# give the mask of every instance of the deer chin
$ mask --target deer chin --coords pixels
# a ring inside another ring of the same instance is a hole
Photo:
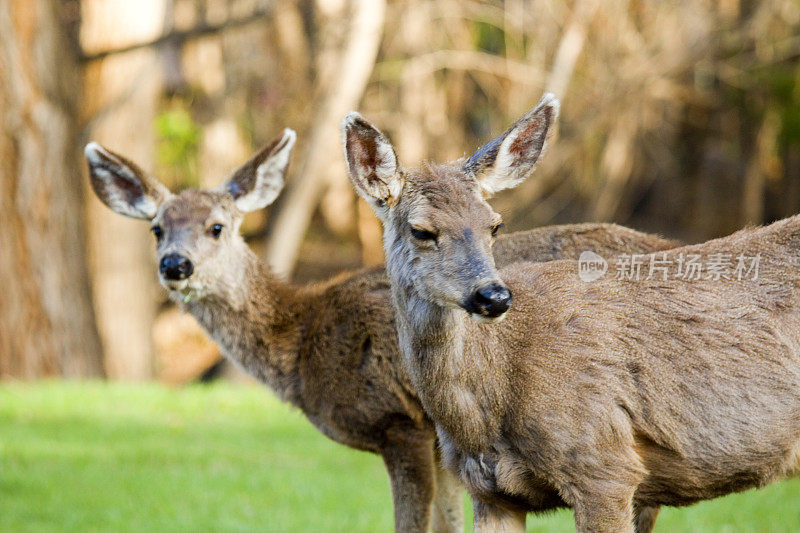
[[[166,280],[162,279],[161,283],[165,288],[171,292],[175,292],[182,293],[188,290],[188,279],[178,280]]]
[[[469,315],[472,319],[481,324],[497,324],[503,321],[506,315],[506,312],[500,315],[495,317],[490,317],[470,312]]]
[[[180,301],[184,303],[189,303],[200,298],[199,290],[189,285],[189,279],[185,279],[183,280],[176,281],[168,280],[162,280],[162,284],[169,292],[172,299],[176,301]]]

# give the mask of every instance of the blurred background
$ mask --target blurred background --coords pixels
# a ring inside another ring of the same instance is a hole
[[[285,126],[299,131],[286,190],[274,207],[248,217],[243,230],[252,246],[280,273],[300,281],[323,278],[347,268],[383,262],[379,227],[370,210],[357,199],[346,181],[337,123],[347,111],[357,109],[390,135],[407,166],[426,159],[449,160],[467,155],[537,103],[544,90],[556,93],[563,103],[558,135],[536,173],[525,184],[493,201],[512,231],[546,224],[585,221],[613,221],[692,242],[800,212],[800,5],[794,0],[643,1],[639,0],[295,0],[0,0],[0,278],[5,282],[0,303],[0,377],[25,380],[53,376],[185,382],[219,371],[219,353],[188,318],[171,309],[157,284],[153,242],[145,224],[112,214],[90,191],[81,146],[93,139],[129,157],[174,189],[215,185]]]

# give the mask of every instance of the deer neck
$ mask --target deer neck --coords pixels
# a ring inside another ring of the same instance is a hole
[[[482,333],[464,311],[445,307],[424,299],[414,290],[413,283],[393,274],[389,268],[400,348],[407,368],[425,409],[441,431],[445,432],[455,444],[465,451],[480,453],[488,448],[493,440],[497,438],[507,395],[500,378],[503,374],[502,362],[493,357],[493,351],[484,349],[493,345],[492,339],[485,339],[485,343],[476,342],[474,336]]]
[[[178,302],[182,307],[191,314],[220,346],[224,355],[247,373],[271,388],[284,400],[300,406],[301,402],[299,373],[298,368],[299,310],[301,306],[296,293],[288,283],[281,280],[242,243],[237,265],[221,275],[215,293],[203,295],[188,303]]]

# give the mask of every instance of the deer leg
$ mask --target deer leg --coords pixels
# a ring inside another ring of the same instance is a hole
[[[634,521],[632,500],[634,489],[616,494],[595,494],[579,493],[576,497],[573,506],[577,533],[634,533]]]
[[[656,520],[660,510],[660,506],[634,506],[634,527],[636,533],[651,533],[654,529]]]
[[[429,525],[431,504],[433,500],[435,480],[434,476],[433,439],[429,436],[423,436],[413,430],[406,430],[406,435],[396,438],[388,437],[386,446],[381,452],[389,475],[393,500],[395,531],[402,533],[427,533]],[[404,433],[396,430],[395,434]]]
[[[436,488],[432,513],[432,528],[434,533],[454,533],[463,531],[463,496],[462,487],[455,475],[442,465],[438,457],[435,463]]]
[[[473,507],[474,511],[474,533],[524,533],[525,527],[526,516],[525,512],[515,511],[482,502],[475,498],[474,499]]]

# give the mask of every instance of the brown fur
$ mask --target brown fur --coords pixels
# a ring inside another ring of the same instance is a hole
[[[293,286],[275,278],[257,258],[249,254],[241,258],[250,264],[243,277],[245,282],[239,289],[247,302],[242,310],[232,309],[228,302],[240,299],[238,295],[208,297],[185,305],[231,358],[249,373],[270,386],[286,400],[297,406],[320,431],[339,443],[382,455],[389,471],[395,503],[398,531],[427,531],[428,509],[435,494],[435,432],[403,367],[397,343],[389,286],[383,267],[338,276],[328,282],[309,286]],[[531,260],[546,260],[577,256],[582,250],[593,249],[601,253],[621,253],[631,241],[636,248],[667,249],[675,243],[613,225],[587,224],[545,228],[503,236],[497,242],[498,251],[517,248],[523,243],[536,243],[529,252],[520,249],[520,257]],[[461,521],[460,491],[441,481],[438,490],[451,492],[433,511]]]
[[[800,216],[699,245],[670,250],[664,257],[675,262],[681,253],[761,255],[759,279],[685,280],[676,275],[631,281],[616,280],[613,260],[605,277],[590,283],[580,280],[576,260],[541,263],[517,262],[497,270],[492,260],[490,227],[498,217],[483,199],[484,181],[501,179],[504,169],[473,173],[461,165],[429,165],[407,172],[397,166],[395,180],[403,184],[392,208],[375,209],[384,221],[388,273],[392,286],[401,353],[427,413],[434,420],[447,464],[455,469],[475,500],[476,528],[483,530],[524,530],[524,513],[564,504],[574,508],[576,529],[583,532],[649,531],[661,505],[683,505],[756,486],[798,473],[800,430]],[[478,288],[503,283],[514,295],[513,305],[504,315],[471,320],[464,303]],[[358,142],[387,143],[385,138],[348,118],[344,128],[363,128]],[[408,229],[421,224],[437,236],[435,242],[415,238]],[[360,194],[371,196],[358,168],[349,168]]]
[[[324,283],[297,287],[275,277],[247,246],[237,232],[241,217],[226,187],[211,191],[189,190],[165,197],[151,223],[165,232],[158,246],[158,257],[178,251],[192,259],[196,269],[186,286],[162,280],[174,300],[195,318],[221,346],[225,355],[285,400],[298,407],[319,430],[336,442],[382,455],[390,476],[395,509],[395,523],[397,531],[426,531],[431,521],[435,532],[460,530],[463,518],[460,486],[448,471],[439,468],[433,425],[425,414],[400,358],[388,283],[383,267],[340,275]],[[496,248],[502,264],[521,259],[540,261],[575,257],[585,249],[606,253],[668,249],[677,243],[610,224],[586,224],[543,228],[499,237]],[[93,183],[107,199],[116,191],[93,174]],[[212,223],[221,223],[227,228],[217,241],[206,232]],[[253,182],[241,169],[233,177],[240,183]],[[104,168],[113,168],[113,162],[104,159]],[[138,180],[153,181],[140,174]],[[254,164],[244,166],[255,172]]]
[[[534,510],[543,498],[559,497],[574,507],[579,530],[617,531],[629,528],[632,509],[686,504],[757,486],[797,473],[797,451],[800,440],[800,322],[798,303],[800,280],[791,257],[800,242],[800,217],[767,228],[751,230],[697,247],[669,251],[668,259],[682,252],[762,254],[762,267],[758,281],[619,281],[609,277],[587,285],[577,277],[577,265],[570,261],[542,265],[518,264],[498,272],[515,294],[515,303],[503,322],[492,327],[460,319],[460,339],[426,337],[424,349],[417,343],[422,380],[418,388],[445,438],[449,458],[480,500],[516,509],[521,501]],[[457,355],[448,347],[454,342],[464,343]],[[443,324],[456,318],[441,316]]]

